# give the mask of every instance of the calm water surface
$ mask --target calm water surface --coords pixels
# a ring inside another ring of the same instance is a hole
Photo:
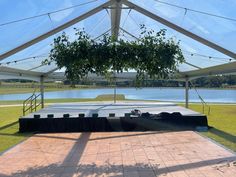
[[[124,94],[127,99],[148,100],[174,101],[184,102],[184,98],[185,90],[183,89],[169,88],[145,88],[141,89],[131,88],[117,88],[117,94]],[[103,89],[94,89],[74,90],[70,90],[50,92],[45,92],[45,99],[71,98],[94,98],[99,95],[104,94],[113,94],[114,90],[110,88]],[[207,89],[197,89],[202,98],[207,102],[236,103],[236,90],[227,90]],[[33,93],[28,93],[26,94],[14,94],[0,95],[0,100],[24,100],[29,97]],[[190,102],[200,102],[200,101],[194,89],[190,89]]]

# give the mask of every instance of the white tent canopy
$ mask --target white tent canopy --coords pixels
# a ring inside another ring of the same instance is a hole
[[[39,81],[43,76],[45,80],[59,80],[65,78],[63,74],[57,72],[57,67],[55,63],[48,65],[41,63],[48,57],[53,39],[64,31],[69,35],[72,40],[75,39],[74,28],[84,28],[86,32],[95,39],[106,33],[112,34],[118,38],[122,38],[126,40],[136,40],[140,33],[140,24],[145,24],[147,28],[157,31],[161,29],[167,29],[167,36],[179,40],[186,62],[178,66],[179,70],[175,77],[178,79],[193,78],[210,75],[236,73],[236,15],[234,11],[236,7],[236,2],[229,0],[222,1],[218,0],[208,0],[210,1],[199,0],[197,4],[194,0],[185,1],[171,0],[92,0],[61,0],[59,4],[57,0],[48,1],[44,0],[40,1],[36,1],[30,0],[23,3],[16,0],[10,1],[5,0],[0,2],[1,8],[3,9],[0,13],[0,79],[26,79]]]

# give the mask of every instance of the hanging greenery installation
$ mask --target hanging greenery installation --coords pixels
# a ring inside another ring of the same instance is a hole
[[[159,78],[166,78],[177,71],[177,65],[185,61],[178,43],[173,41],[175,40],[166,38],[166,30],[161,30],[157,33],[152,30],[148,31],[145,26],[141,26],[142,32],[140,35],[138,40],[125,40],[121,38],[115,41],[114,41],[112,36],[103,35],[101,39],[93,40],[84,30],[83,31],[75,29],[76,40],[71,41],[65,32],[60,36],[54,39],[53,48],[52,48],[48,62],[55,61],[59,68],[65,68],[65,72],[67,79],[74,81],[82,79],[90,73],[94,73],[98,75],[109,77],[112,72],[120,73],[127,71],[135,70],[137,72],[136,77],[136,81],[142,81],[145,75],[152,79]]]

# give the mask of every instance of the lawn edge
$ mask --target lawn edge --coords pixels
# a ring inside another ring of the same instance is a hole
[[[236,156],[236,151],[235,151],[220,143],[209,137],[205,135],[200,132],[196,131],[193,131],[202,137],[217,145],[230,152],[234,155]]]
[[[33,134],[29,136],[24,138],[24,139],[15,144],[11,146],[5,150],[1,152],[0,151],[0,156],[4,155],[4,154],[12,149],[17,146],[21,144],[25,141],[27,140],[36,134],[37,133],[31,133]]]

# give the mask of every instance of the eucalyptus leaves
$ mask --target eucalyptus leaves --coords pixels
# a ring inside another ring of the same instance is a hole
[[[79,80],[86,76],[89,73],[95,73],[99,75],[108,76],[112,71],[119,73],[124,71],[137,70],[136,81],[143,81],[145,73],[151,78],[165,78],[175,71],[178,64],[183,62],[184,58],[178,43],[176,43],[171,39],[165,39],[165,30],[162,30],[156,33],[153,31],[147,31],[143,25],[142,27],[143,31],[140,35],[139,40],[127,41],[120,39],[114,43],[111,37],[105,34],[101,40],[93,40],[86,32],[82,31],[76,30],[77,39],[71,42],[65,33],[55,39],[54,40],[53,48],[50,53],[50,61],[55,61],[60,69],[61,68],[65,67],[66,71],[66,75],[69,80]]]

